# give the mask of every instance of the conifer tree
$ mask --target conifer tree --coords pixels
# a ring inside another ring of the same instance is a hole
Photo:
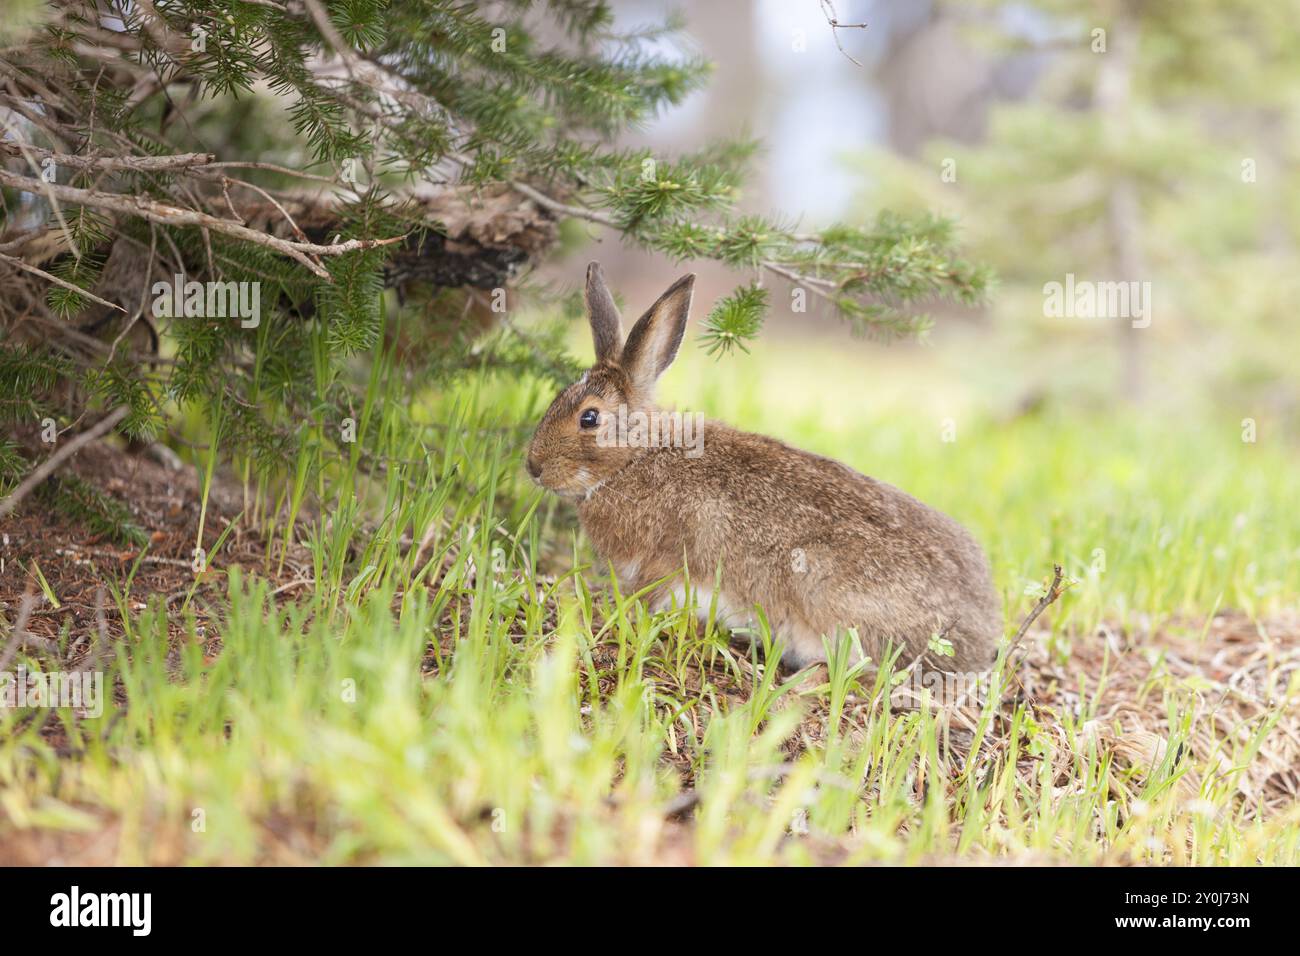
[[[1290,0],[1262,4],[1244,0],[1117,0],[1087,6],[1062,0],[981,0],[950,8],[962,20],[969,41],[1008,60],[1035,77],[1030,95],[992,106],[986,135],[976,144],[933,143],[919,178],[897,168],[884,177],[896,202],[911,190],[921,209],[942,202],[962,215],[969,236],[1002,278],[998,307],[1022,335],[1033,335],[1037,365],[1053,365],[1049,335],[1059,341],[1055,364],[1073,389],[1089,389],[1095,381],[1110,397],[1152,399],[1153,366],[1164,359],[1176,375],[1192,364],[1217,377],[1209,392],[1220,394],[1224,385],[1259,394],[1288,374],[1288,351],[1274,347],[1291,323],[1297,285],[1295,216],[1300,184],[1285,172],[1297,162],[1295,71],[1300,64],[1300,3]],[[1065,323],[1043,316],[1045,284],[1063,285],[1070,274],[1088,291],[1099,282],[1147,283],[1152,306],[1145,317],[1111,316]],[[1092,370],[1104,361],[1115,373],[1099,377]]]
[[[17,8],[0,41],[0,415],[10,433],[53,418],[61,430],[124,406],[121,434],[148,443],[162,431],[168,403],[193,404],[213,423],[223,451],[272,470],[303,435],[300,422],[342,417],[358,400],[339,368],[378,349],[396,317],[442,330],[414,358],[428,375],[483,364],[561,378],[571,367],[553,337],[531,336],[507,322],[488,355],[467,356],[475,335],[514,295],[528,269],[554,249],[567,219],[598,224],[628,242],[684,261],[715,260],[735,268],[738,287],[705,318],[702,345],[720,357],[760,334],[772,277],[792,282],[835,309],[858,332],[885,337],[919,334],[928,321],[916,309],[930,298],[977,300],[988,276],[957,256],[949,221],[881,213],[877,221],[800,233],[782,219],[733,213],[755,143],[722,140],[699,152],[674,156],[616,146],[618,134],[676,105],[708,78],[708,63],[666,48],[679,24],[620,34],[603,0],[507,0],[490,4],[432,0],[51,0]],[[13,488],[41,452],[9,439],[0,449],[0,492]],[[239,297],[250,284],[257,289],[256,317]]]

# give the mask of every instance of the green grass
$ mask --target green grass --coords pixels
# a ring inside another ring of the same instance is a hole
[[[396,376],[375,375],[358,430],[379,437],[389,465],[366,476],[356,451],[309,441],[284,488],[261,488],[298,514],[258,506],[247,520],[269,540],[271,568],[293,537],[308,543],[314,583],[296,603],[272,600],[261,576],[230,572],[220,621],[199,636],[192,615],[134,612],[109,670],[131,701],[117,719],[64,721],[73,757],[58,757],[24,713],[0,710],[0,826],[64,836],[117,827],[113,861],[396,863],[607,862],[789,863],[1008,859],[1207,864],[1300,864],[1300,811],[1259,816],[1240,800],[1235,784],[1278,717],[1267,715],[1245,735],[1177,760],[1207,712],[1197,692],[1153,669],[1143,705],[1168,714],[1164,757],[1128,766],[1097,739],[1098,712],[1085,694],[1079,709],[1046,715],[1018,705],[975,712],[975,738],[990,746],[951,751],[944,745],[957,725],[937,708],[890,712],[888,668],[856,685],[844,662],[832,663],[824,685],[785,676],[682,612],[656,615],[612,589],[574,529],[572,511],[537,492],[521,475],[518,426],[544,409],[549,391],[533,383],[472,376],[456,387],[411,402]],[[1217,609],[1234,607],[1259,620],[1295,606],[1300,587],[1294,449],[1275,439],[1243,444],[1237,411],[1145,409],[1089,415],[1051,411],[1007,421],[979,398],[989,390],[932,374],[946,354],[774,346],[718,365],[692,351],[666,384],[677,404],[771,433],[890,481],[959,518],[987,545],[1012,621],[1022,616],[1055,560],[1078,582],[1050,613],[1050,653],[1062,660],[1103,621],[1142,636],[1167,624],[1195,629]],[[296,508],[314,490],[325,490],[324,522]],[[1293,678],[1279,709],[1300,692]]]

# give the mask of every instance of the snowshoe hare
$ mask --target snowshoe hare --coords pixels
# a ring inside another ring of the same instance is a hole
[[[715,602],[717,619],[729,629],[756,627],[755,605],[762,607],[786,664],[796,668],[826,659],[825,639],[838,640],[847,628],[856,628],[866,654],[879,661],[886,645],[903,646],[903,665],[921,654],[932,668],[976,672],[992,664],[1004,626],[984,551],[961,525],[896,488],[823,457],[712,421],[704,422],[699,442],[664,441],[664,434],[626,424],[682,417],[654,405],[654,383],[675,358],[685,332],[695,276],[679,279],[638,320],[624,341],[619,314],[597,262],[588,267],[585,299],[595,346],[596,364],[555,398],[537,427],[527,453],[527,471],[542,486],[575,502],[582,526],[601,558],[612,565],[626,594],[667,578],[648,598],[653,609],[685,602],[683,564],[689,570],[697,609],[703,616]]]

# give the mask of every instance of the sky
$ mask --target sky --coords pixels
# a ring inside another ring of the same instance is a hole
[[[715,63],[714,85],[724,91],[752,68],[754,83],[741,85],[732,95],[750,99],[746,102],[717,103],[719,94],[701,91],[651,124],[633,140],[680,148],[698,145],[711,138],[747,131],[761,138],[766,149],[750,192],[755,211],[801,213],[801,221],[811,225],[827,223],[843,212],[846,200],[860,184],[862,172],[849,169],[844,157],[879,144],[884,134],[884,106],[871,87],[871,63],[885,44],[882,30],[843,29],[838,32],[845,51],[865,64],[860,67],[836,47],[835,37],[818,0],[712,0],[705,4],[674,4],[657,0],[615,0],[617,25],[624,28],[658,20],[675,8],[684,13],[691,47]],[[840,22],[869,22],[871,2],[836,0]],[[752,5],[751,17],[736,8]]]

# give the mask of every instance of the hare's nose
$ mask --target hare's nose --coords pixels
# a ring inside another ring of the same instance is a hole
[[[529,474],[535,479],[539,478],[541,474],[541,468],[530,455],[525,463]]]

